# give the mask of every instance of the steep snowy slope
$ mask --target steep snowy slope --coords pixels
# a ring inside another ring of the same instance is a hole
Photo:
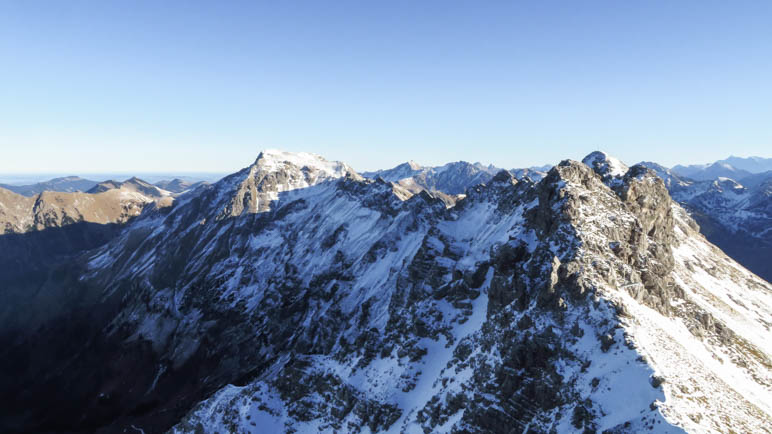
[[[483,185],[473,187],[451,208],[423,191],[406,199],[392,183],[362,178],[348,167],[315,156],[264,151],[250,167],[178,199],[169,211],[142,216],[110,244],[88,254],[71,274],[78,282],[73,290],[89,300],[88,330],[100,331],[52,343],[64,361],[53,374],[40,358],[21,375],[19,399],[3,411],[23,409],[2,420],[12,428],[47,429],[133,430],[187,432],[447,432],[706,431],[764,432],[772,426],[770,362],[772,287],[719,252],[699,235],[692,220],[670,199],[663,181],[640,165],[624,170],[605,155],[595,155],[585,164],[565,160],[537,184],[502,171]]]

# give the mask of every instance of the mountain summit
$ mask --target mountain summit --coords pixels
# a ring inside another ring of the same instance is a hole
[[[275,150],[266,150],[259,154],[254,164],[232,175],[228,176],[213,186],[220,196],[230,198],[217,218],[228,216],[232,217],[245,213],[270,211],[271,203],[278,200],[280,193],[308,187],[342,178],[347,175],[359,176],[345,163],[328,161],[318,155],[307,153],[294,153]]]

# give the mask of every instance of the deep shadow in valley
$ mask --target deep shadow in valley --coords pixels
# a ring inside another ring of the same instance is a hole
[[[42,231],[0,236],[0,275],[2,311],[0,315],[0,384],[0,395],[7,397],[0,411],[0,433],[98,433],[131,432],[133,424],[147,432],[165,432],[194,406],[225,384],[240,384],[261,373],[274,357],[253,350],[264,347],[267,337],[255,332],[247,318],[234,314],[208,313],[207,329],[201,333],[195,351],[178,366],[162,358],[163,352],[154,347],[150,336],[136,335],[137,329],[114,324],[114,319],[132,306],[146,305],[148,293],[138,289],[142,284],[129,278],[109,282],[82,278],[97,248],[115,238],[124,226],[81,223],[59,228],[51,228]],[[173,282],[191,253],[190,241],[202,238],[202,225],[185,236],[173,237],[175,245],[167,250],[154,283]],[[281,216],[280,211],[247,217],[253,225],[260,226],[268,215]],[[217,240],[219,252],[230,252],[228,239]],[[192,201],[195,210],[207,202],[197,198]],[[136,246],[123,246],[129,257]],[[113,290],[106,294],[107,282]]]
[[[59,228],[0,236],[0,372],[0,395],[5,397],[0,414],[0,433],[30,433],[119,432],[139,420],[148,432],[160,432],[179,419],[206,390],[198,381],[215,361],[202,350],[174,372],[155,384],[160,365],[149,341],[141,339],[125,342],[129,331],[119,330],[107,337],[103,330],[126,302],[125,291],[118,291],[104,299],[102,288],[90,287],[79,280],[91,255],[88,251],[111,241],[120,231],[123,225],[111,224],[78,223]],[[123,281],[121,286],[128,291],[133,283]]]

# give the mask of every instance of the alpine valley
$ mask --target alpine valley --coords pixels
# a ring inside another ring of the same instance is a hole
[[[23,191],[26,196],[0,188],[0,390],[5,401],[0,412],[0,432],[294,433],[641,432],[772,432],[772,289],[768,258],[751,252],[768,252],[772,206],[769,178],[750,164],[736,171],[748,181],[712,177],[717,168],[687,167],[694,179],[649,162],[629,167],[603,152],[593,152],[581,162],[565,160],[555,166],[513,170],[460,162],[430,168],[411,163],[361,176],[348,165],[312,154],[263,151],[251,165],[210,185],[167,181],[159,187],[140,181],[88,183],[88,192]]]

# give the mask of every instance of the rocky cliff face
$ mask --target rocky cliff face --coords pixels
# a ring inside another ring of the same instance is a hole
[[[391,182],[361,178],[346,166],[309,155],[263,152],[254,165],[178,199],[167,212],[143,215],[109,244],[84,256],[78,266],[65,270],[88,308],[91,334],[70,333],[67,348],[59,348],[71,363],[45,379],[8,385],[24,389],[29,396],[46,389],[59,401],[65,393],[56,388],[85,377],[91,363],[99,363],[100,375],[66,391],[72,405],[58,413],[28,410],[8,419],[11,429],[101,429],[108,433],[136,427],[154,432],[171,427],[172,432],[434,432],[717,431],[760,432],[772,424],[769,314],[772,310],[772,287],[722,254],[696,231],[696,225],[670,197],[663,181],[643,166],[620,169],[604,155],[592,155],[591,165],[564,160],[537,183],[500,172],[451,207],[425,192],[403,197]],[[39,334],[28,341],[16,338],[11,348],[20,351],[41,338]],[[25,368],[22,379],[47,371],[44,364]]]
[[[680,176],[672,171],[655,163],[645,162],[641,164],[655,171],[664,180],[672,198],[684,207],[698,223],[702,232],[709,240],[746,267],[768,281],[772,280],[772,264],[768,259],[772,253],[772,230],[768,230],[772,224],[772,175],[763,173],[742,180],[742,183],[737,180],[723,177],[700,181]]]

